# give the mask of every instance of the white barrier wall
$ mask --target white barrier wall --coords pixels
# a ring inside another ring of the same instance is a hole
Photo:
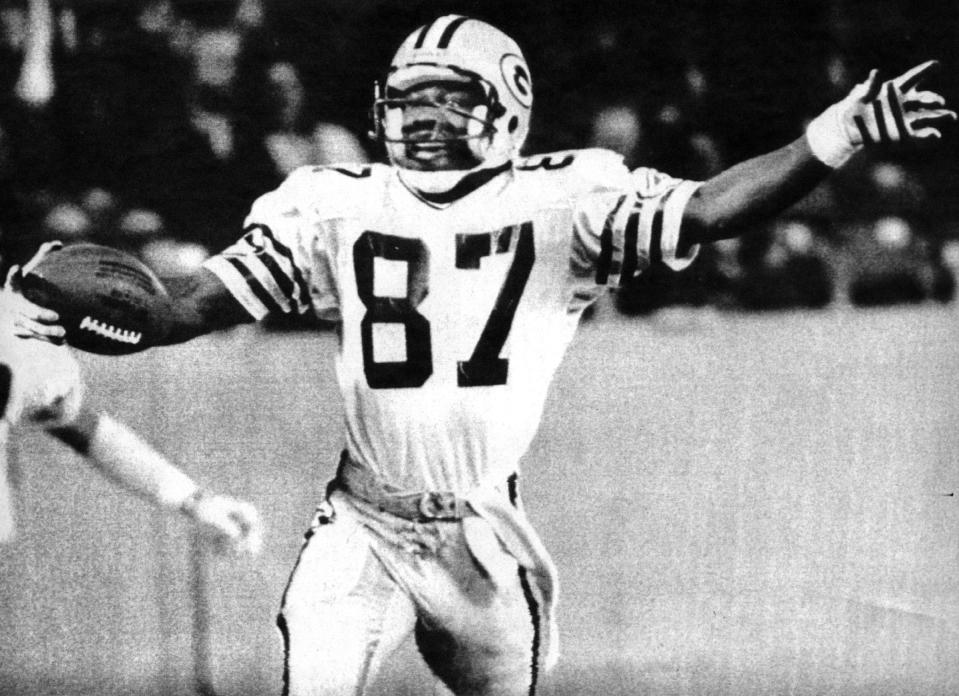
[[[951,308],[765,315],[670,314],[648,322],[606,315],[583,326],[551,392],[541,432],[523,466],[526,504],[561,569],[563,662],[541,691],[550,694],[946,694],[959,693],[954,667],[959,661],[959,405],[954,381],[959,367],[959,318]],[[219,694],[279,694],[282,657],[273,619],[303,531],[341,447],[339,410],[329,357],[335,336],[277,335],[246,329],[128,358],[83,357],[94,400],[136,427],[199,479],[257,503],[268,525],[267,549],[257,562],[213,560],[206,570],[210,661],[203,666]],[[189,528],[103,482],[55,441],[31,434],[19,440],[19,539],[0,551],[0,694],[188,694],[194,674]],[[417,671],[403,673],[399,660],[379,688],[383,694],[423,693]]]

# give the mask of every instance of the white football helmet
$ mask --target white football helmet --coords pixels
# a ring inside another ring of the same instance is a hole
[[[456,140],[465,140],[480,163],[472,170],[455,172],[423,172],[404,169],[403,173],[421,190],[435,192],[450,189],[469,172],[500,165],[517,155],[528,134],[533,96],[529,67],[518,44],[503,32],[482,21],[458,15],[447,15],[415,30],[400,46],[391,63],[383,91],[377,83],[373,111],[374,137],[384,143],[391,162],[396,166],[408,141],[402,135],[404,94],[417,85],[434,81],[462,82],[481,87],[486,101],[467,114],[444,105],[437,107],[453,109],[458,115],[470,118],[466,136],[458,136]]]

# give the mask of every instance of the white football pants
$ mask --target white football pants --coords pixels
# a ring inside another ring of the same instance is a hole
[[[285,644],[284,693],[290,696],[362,696],[383,662],[411,632],[430,669],[458,696],[532,696],[542,663],[539,643],[542,625],[538,602],[524,571],[504,549],[487,522],[479,518],[412,522],[386,513],[341,491],[335,491],[313,521],[286,590],[278,622]]]

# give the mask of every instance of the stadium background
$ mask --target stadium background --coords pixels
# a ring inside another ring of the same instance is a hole
[[[553,387],[542,431],[524,463],[526,503],[560,566],[564,588],[560,616],[565,658],[543,691],[557,694],[956,693],[959,613],[956,482],[955,309],[957,138],[953,131],[940,149],[862,158],[752,239],[705,255],[689,274],[648,277],[587,319]],[[243,2],[170,2],[177,21],[149,38],[140,32],[144,12],[168,3],[54,2],[59,20],[50,70],[55,88],[45,101],[18,87],[24,45],[4,43],[0,242],[4,264],[19,260],[45,238],[94,239],[136,250],[162,271],[183,270],[233,236],[251,198],[278,178],[292,146],[311,156],[332,150],[377,157],[362,136],[370,88],[401,36],[439,11],[466,11],[492,20],[517,36],[530,57],[538,98],[530,152],[602,143],[676,175],[699,176],[800,135],[804,123],[877,65],[889,76],[931,56],[945,63],[935,85],[956,104],[958,12],[947,2],[676,2],[616,3],[270,2],[261,25],[237,20]],[[0,553],[0,694],[186,694],[195,688],[196,670],[222,694],[277,693],[282,662],[272,620],[302,534],[340,446],[338,405],[329,357],[335,337],[273,322],[126,359],[82,356],[95,401],[123,417],[208,484],[254,500],[269,528],[267,551],[258,562],[210,561],[199,583],[191,573],[193,540],[186,525],[114,490],[53,442],[28,434],[18,444],[20,538]],[[313,97],[301,116],[283,121],[257,110],[280,96],[292,73]],[[382,693],[419,693],[420,676],[393,667]],[[255,48],[249,79],[220,80],[239,66],[242,46]],[[238,143],[285,144],[255,158]],[[78,43],[71,49],[62,17],[73,13]],[[205,619],[207,643],[195,645],[197,609]],[[232,149],[216,136],[224,120],[233,124]],[[3,0],[3,13],[26,3]]]

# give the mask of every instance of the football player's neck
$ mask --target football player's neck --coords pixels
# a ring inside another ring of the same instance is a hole
[[[446,206],[470,194],[512,167],[510,160],[498,164],[469,171],[456,171],[434,172],[420,171],[398,168],[400,181],[417,197],[434,206]]]

